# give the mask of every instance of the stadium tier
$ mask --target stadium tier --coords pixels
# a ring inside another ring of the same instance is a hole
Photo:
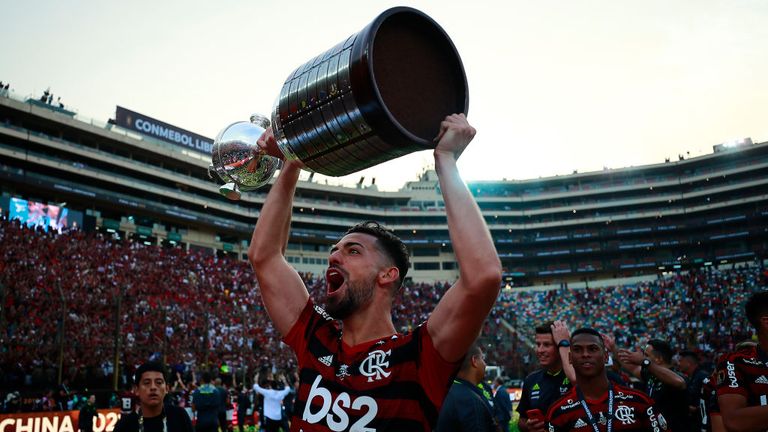
[[[505,283],[514,286],[576,282],[654,273],[662,271],[765,259],[768,213],[768,143],[753,144],[749,141],[734,147],[717,146],[712,154],[651,165],[529,180],[468,182],[490,227],[505,273]],[[0,97],[0,144],[3,212],[53,226],[80,224],[86,231],[99,230],[121,239],[128,237],[145,243],[245,258],[247,243],[269,187],[243,194],[243,200],[234,203],[220,196],[208,173],[210,143],[204,138],[119,107],[117,116],[105,123],[80,118],[75,113],[37,101]],[[408,182],[397,192],[379,191],[374,184],[355,187],[334,186],[315,181],[301,181],[294,202],[292,231],[286,258],[302,272],[320,272],[324,268],[329,247],[353,223],[374,218],[393,228],[411,249],[413,269],[408,273],[414,282],[453,280],[458,273],[448,234],[444,210],[435,173],[427,170],[418,181]]]

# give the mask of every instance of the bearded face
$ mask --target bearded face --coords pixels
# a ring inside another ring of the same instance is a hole
[[[326,310],[332,317],[342,320],[350,316],[351,314],[370,302],[373,297],[375,286],[376,273],[357,280],[351,280],[348,276],[341,286],[332,283],[329,288],[326,303]]]
[[[329,266],[326,272],[326,311],[336,319],[345,319],[368,305],[373,299],[380,271],[390,266],[388,261],[378,246],[376,237],[362,233],[349,233],[341,241],[332,247],[329,259]]]

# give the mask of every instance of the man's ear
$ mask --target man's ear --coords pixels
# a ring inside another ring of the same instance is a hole
[[[471,358],[471,363],[473,367],[473,368],[477,368],[479,363],[477,359],[477,355],[472,355]]]
[[[382,285],[386,285],[390,284],[399,280],[399,268],[392,266],[390,267],[386,267],[381,270],[378,275],[379,279],[379,283]]]

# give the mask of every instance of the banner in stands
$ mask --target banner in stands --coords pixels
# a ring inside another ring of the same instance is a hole
[[[40,412],[30,413],[0,414],[0,432],[78,432],[78,423],[79,411],[59,411],[57,412]],[[112,432],[117,421],[120,417],[120,409],[103,409],[97,411],[98,417],[94,422],[93,432]]]
[[[115,121],[118,126],[176,145],[204,153],[210,154],[212,148],[213,140],[142,114],[117,106],[116,109],[116,117]]]

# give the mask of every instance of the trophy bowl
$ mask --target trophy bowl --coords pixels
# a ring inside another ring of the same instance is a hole
[[[452,113],[467,113],[469,97],[466,75],[457,50],[445,31],[432,19],[421,11],[407,7],[395,7],[382,13],[360,31],[295,69],[284,82],[273,108],[271,123],[277,145],[284,159],[299,159],[308,170],[331,176],[343,176],[419,150],[433,149],[441,121]],[[239,191],[252,190],[264,185],[279,166],[279,158],[266,155],[256,145],[259,136],[270,124],[263,116],[258,116],[258,121],[234,123],[223,130],[214,142],[211,171],[216,173],[225,184],[220,191],[227,197],[239,199]]]

